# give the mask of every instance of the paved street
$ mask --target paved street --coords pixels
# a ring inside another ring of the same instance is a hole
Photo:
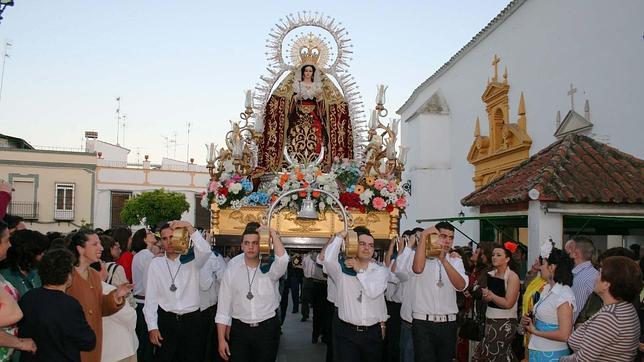
[[[326,345],[320,341],[316,344],[311,344],[312,322],[311,318],[305,322],[300,322],[301,314],[292,314],[289,309],[283,327],[283,334],[280,341],[280,345],[277,362],[298,362],[302,361],[311,362],[321,362],[325,361],[326,351]]]

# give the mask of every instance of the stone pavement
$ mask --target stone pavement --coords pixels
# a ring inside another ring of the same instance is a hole
[[[300,321],[301,317],[300,313],[292,314],[290,308],[287,312],[286,319],[282,327],[283,334],[281,336],[277,362],[324,362],[326,355],[326,345],[320,341],[316,344],[311,344],[312,324],[311,318],[305,322]]]

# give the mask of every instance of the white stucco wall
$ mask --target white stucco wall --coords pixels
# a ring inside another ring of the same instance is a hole
[[[406,221],[402,221],[403,228],[413,226],[409,222],[420,218],[455,216],[462,208],[466,215],[473,210],[460,206],[460,199],[474,190],[473,176],[474,168],[465,160],[473,139],[475,119],[481,117],[481,134],[488,135],[487,113],[481,98],[489,77],[493,76],[492,58],[496,53],[500,58],[499,79],[507,65],[510,90],[509,95],[511,122],[516,122],[520,94],[524,91],[528,131],[533,141],[531,155],[555,141],[555,118],[557,111],[561,111],[563,117],[570,108],[570,97],[566,94],[572,82],[578,91],[575,97],[575,110],[583,115],[584,101],[589,98],[591,119],[594,124],[591,137],[640,158],[644,158],[644,143],[641,138],[643,128],[640,103],[644,96],[644,69],[641,65],[644,54],[642,27],[644,23],[644,1],[628,0],[617,3],[598,0],[528,0],[514,13],[443,74],[424,89],[401,111],[402,125],[402,143],[410,147],[409,160],[404,178],[412,179],[414,192]],[[410,118],[439,89],[449,107],[449,115],[442,117],[423,114]],[[431,143],[431,130],[437,131],[442,137]],[[430,203],[431,197],[440,197],[441,203]],[[468,221],[462,227],[471,230],[473,222]],[[447,169],[443,168],[445,156],[450,158]],[[442,189],[440,196],[432,195]],[[437,191],[419,191],[426,188]]]

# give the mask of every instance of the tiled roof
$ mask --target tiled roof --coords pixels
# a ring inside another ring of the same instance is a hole
[[[644,204],[644,161],[586,136],[575,134],[570,134],[547,147],[498,178],[462,199],[461,203],[466,206],[513,204],[529,200],[528,193],[532,188],[540,192],[537,200],[574,203]]]
[[[399,114],[408,107],[418,95],[423,90],[436,79],[446,72],[452,66],[472,49],[495,29],[500,25],[522,5],[526,0],[512,0],[508,5],[481,30],[464,46],[445,63],[433,74],[416,88],[407,100],[396,112]]]

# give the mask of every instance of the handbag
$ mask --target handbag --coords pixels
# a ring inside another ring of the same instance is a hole
[[[476,310],[476,306],[473,306],[472,311],[466,315],[460,328],[458,334],[460,338],[468,340],[477,341],[481,341],[484,334],[485,328],[485,323],[483,319],[478,314]]]

